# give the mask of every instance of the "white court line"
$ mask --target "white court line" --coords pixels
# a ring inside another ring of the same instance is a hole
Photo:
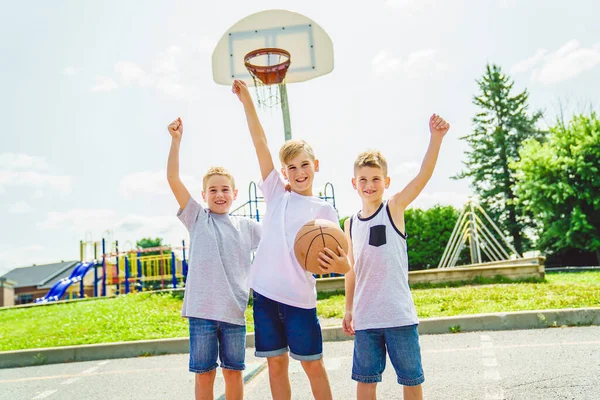
[[[486,367],[497,367],[498,365],[497,359],[494,357],[491,357],[487,358],[483,358],[483,366]]]
[[[58,390],[51,390],[40,393],[38,396],[37,396],[32,399],[33,400],[43,399],[48,397],[55,393]]]
[[[60,383],[66,385],[71,384],[80,379],[76,377],[72,378],[71,378],[63,382]]]
[[[89,374],[97,370],[98,369],[97,365],[96,367],[92,367],[87,369],[88,370],[83,371],[82,374]]]
[[[498,362],[495,355],[494,345],[489,335],[480,335],[480,340],[482,352],[482,364],[484,368],[484,382],[485,400],[497,400],[504,399],[504,395],[502,387],[500,385],[501,377],[498,368]]]
[[[484,379],[487,381],[499,381],[501,378],[498,370],[494,368],[495,369],[488,369],[484,371]]]
[[[111,361],[109,360],[105,360],[107,361],[103,361],[97,364],[99,366],[103,366],[109,363]]]

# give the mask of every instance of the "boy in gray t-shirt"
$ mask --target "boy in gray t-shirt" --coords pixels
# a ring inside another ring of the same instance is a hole
[[[247,279],[251,262],[251,252],[257,249],[261,234],[260,225],[251,219],[229,216],[230,208],[237,195],[233,176],[222,167],[212,167],[204,177],[202,197],[208,205],[207,210],[193,199],[179,177],[179,150],[183,129],[182,121],[179,117],[168,126],[172,139],[167,168],[168,182],[180,206],[177,216],[189,231],[190,237],[189,266],[182,312],[182,316],[189,318],[190,340],[190,371],[195,373],[195,386],[196,396],[212,394],[218,358],[223,371],[228,399],[243,399],[242,371],[245,367],[245,344],[246,330],[244,313],[247,305],[249,294]]]

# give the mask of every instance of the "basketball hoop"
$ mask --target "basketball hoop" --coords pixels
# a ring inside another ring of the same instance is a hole
[[[291,62],[291,57],[289,52],[285,50],[277,48],[262,48],[247,53],[244,58],[244,65],[251,75],[255,85],[257,93],[257,99],[260,106],[267,107],[273,107],[279,104],[281,100],[279,90],[273,90],[272,85],[281,85],[285,86],[285,77]]]

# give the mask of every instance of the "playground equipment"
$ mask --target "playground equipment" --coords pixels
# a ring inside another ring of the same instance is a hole
[[[187,274],[187,266],[185,241],[179,249],[166,246],[125,251],[119,251],[118,241],[114,242],[113,247],[114,251],[106,252],[107,243],[103,238],[101,242],[80,241],[80,257],[82,261],[76,265],[69,277],[62,279],[55,284],[44,297],[36,299],[34,303],[46,303],[63,299],[84,298],[87,292],[95,297],[116,295],[149,290],[183,287]],[[73,291],[75,283],[79,283],[79,294],[75,295]],[[89,271],[93,271],[93,277],[86,277]],[[102,248],[102,255],[98,256],[98,248]],[[180,252],[182,258],[176,257],[176,251]]]
[[[80,241],[80,260],[69,277],[61,280],[54,285],[44,297],[36,299],[35,303],[44,303],[60,300],[64,298],[86,298],[86,290],[95,297],[111,296],[153,290],[180,288],[185,286],[188,269],[185,241],[178,247],[164,246],[151,248],[124,250],[119,250],[119,240],[110,243],[105,239],[95,242],[90,240]],[[248,201],[232,211],[231,215],[248,217],[260,221],[266,209],[263,196],[259,196],[256,184],[252,181],[249,185],[249,197]],[[328,182],[319,196],[336,207],[334,186]],[[73,293],[74,283],[79,283],[79,295]],[[329,277],[338,276],[336,273],[327,275],[315,275],[315,277]],[[86,276],[93,270],[93,276]]]
[[[183,287],[187,276],[187,265],[185,242],[182,240],[182,246],[177,248],[166,246],[125,251],[119,251],[118,240],[114,245],[115,251],[106,253],[106,240],[102,239],[102,246],[103,251],[101,265],[102,269],[101,288],[101,296],[109,296],[143,291]],[[177,250],[181,251],[182,259],[176,256]]]
[[[84,278],[89,270],[98,266],[98,264],[94,261],[89,262],[81,262],[77,264],[71,274],[68,278],[64,278],[57,282],[53,286],[45,296],[35,300],[35,303],[44,303],[61,300],[69,288],[72,290],[72,285],[76,283],[80,283],[80,298],[84,298]],[[72,291],[69,298],[73,298]]]
[[[263,196],[258,195],[257,185],[253,182],[250,182],[248,190],[248,201],[238,207],[230,212],[231,215],[251,218],[260,221],[266,210],[266,205]],[[319,192],[319,197],[324,200],[332,204],[333,207],[337,210],[336,206],[335,191],[333,185],[329,182],[327,182],[324,187],[323,192]]]
[[[471,264],[482,264],[482,252],[491,261],[499,261],[508,260],[512,258],[522,258],[481,206],[473,199],[469,199],[459,217],[450,237],[439,264],[437,268],[444,268],[456,266],[457,261],[467,242],[469,246],[471,260]],[[484,220],[492,227],[493,231],[489,229],[484,222]],[[478,213],[485,218],[481,218]],[[499,242],[503,242],[504,246]]]
[[[332,41],[324,29],[311,19],[300,14],[284,10],[267,10],[250,15],[230,27],[223,35],[215,48],[212,57],[213,78],[216,83],[230,86],[235,79],[243,80],[250,86],[255,86],[259,105],[269,107],[281,105],[286,140],[291,139],[291,127],[286,84],[310,80],[329,73],[333,70],[334,63]]]

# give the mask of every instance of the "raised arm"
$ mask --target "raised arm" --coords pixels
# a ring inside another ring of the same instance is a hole
[[[391,197],[389,203],[393,213],[403,212],[416,198],[421,192],[432,176],[437,160],[443,138],[448,131],[450,126],[444,119],[434,113],[430,118],[429,126],[431,134],[430,142],[419,172],[415,178],[407,184],[405,188]]]
[[[251,97],[246,83],[240,80],[235,80],[232,86],[232,91],[236,94],[243,105],[246,116],[248,126],[253,142],[259,163],[262,179],[265,180],[273,170],[274,168],[273,160],[267,144],[266,136],[257,114],[253,101]]]
[[[189,192],[181,180],[179,174],[179,152],[183,131],[183,126],[181,118],[178,118],[167,126],[172,138],[167,167],[167,177],[169,185],[181,209],[185,208],[191,196]]]

